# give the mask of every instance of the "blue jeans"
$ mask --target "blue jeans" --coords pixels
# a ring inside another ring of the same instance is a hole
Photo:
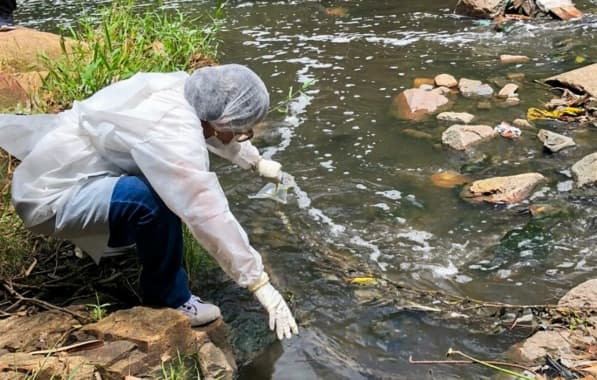
[[[108,243],[109,247],[119,247],[135,243],[142,266],[140,282],[144,302],[153,305],[177,308],[189,299],[191,294],[189,289],[187,276],[183,268],[183,243],[181,221],[174,213],[170,211],[144,178],[132,176],[126,176],[119,179],[112,194],[109,213],[110,238]]]

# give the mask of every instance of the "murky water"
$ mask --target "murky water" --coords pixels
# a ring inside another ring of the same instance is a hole
[[[271,113],[268,128],[255,143],[294,175],[299,186],[287,205],[247,199],[264,183],[219,161],[215,162],[233,209],[262,255],[277,284],[291,295],[302,327],[300,337],[285,344],[273,344],[241,373],[246,379],[477,378],[490,375],[473,367],[431,367],[410,366],[407,359],[442,359],[450,346],[483,358],[500,358],[504,350],[528,332],[487,334],[465,322],[447,321],[428,313],[400,310],[400,293],[346,285],[343,277],[367,274],[463,296],[515,303],[551,303],[576,284],[592,276],[596,264],[595,192],[571,189],[569,167],[596,148],[597,129],[560,127],[576,139],[578,147],[553,155],[544,154],[534,132],[525,131],[518,141],[499,139],[465,155],[439,147],[440,135],[447,125],[431,120],[415,123],[397,120],[391,114],[391,97],[411,86],[415,77],[431,77],[444,72],[457,76],[490,81],[496,91],[507,73],[524,72],[520,107],[477,110],[475,101],[457,98],[452,110],[474,112],[479,122],[491,125],[525,116],[527,108],[551,99],[549,90],[533,81],[577,67],[576,57],[584,57],[588,63],[597,61],[597,0],[580,0],[575,3],[588,14],[582,21],[516,23],[507,33],[499,33],[475,21],[452,14],[452,2],[429,0],[414,2],[365,0],[328,2],[231,2],[223,34],[222,61],[246,63],[263,77],[275,102],[284,98],[290,88],[314,81],[306,93],[291,103],[288,114]],[[460,199],[458,191],[433,187],[429,179],[434,172],[448,169],[463,172],[476,179],[538,170],[550,179],[526,204],[511,208],[469,204]],[[41,1],[27,1],[16,16],[26,25],[51,30],[76,18],[81,10],[81,1],[64,1],[50,7]],[[222,303],[229,320],[249,335],[261,326],[246,315],[260,315],[258,306],[240,310],[233,296],[249,300],[249,295],[233,293]],[[516,211],[530,203],[549,203],[563,210],[557,217],[534,220]],[[496,57],[503,53],[529,55],[531,62],[521,66],[500,66]],[[164,2],[194,16],[211,4],[192,1]],[[433,140],[413,138],[402,133],[407,127],[431,133]],[[344,7],[346,15],[329,15],[325,7]]]

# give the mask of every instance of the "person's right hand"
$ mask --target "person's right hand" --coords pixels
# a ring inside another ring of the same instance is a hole
[[[285,338],[290,339],[293,334],[298,334],[298,327],[291,311],[281,295],[268,281],[263,285],[254,291],[255,296],[264,307],[269,314],[269,326],[272,331],[275,331],[279,340],[283,340]]]

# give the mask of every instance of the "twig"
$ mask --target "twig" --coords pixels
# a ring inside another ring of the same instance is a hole
[[[413,360],[411,355],[409,358],[409,364],[421,365],[438,364],[475,364],[475,362],[471,360]],[[483,361],[487,363],[500,366],[506,366],[520,369],[528,371],[533,373],[535,372],[531,369],[522,365],[512,363],[497,361]]]
[[[26,302],[38,305],[48,310],[54,310],[62,312],[70,315],[76,318],[81,322],[89,321],[90,318],[62,307],[57,306],[36,298],[24,297],[19,293],[11,286],[5,282],[3,284],[4,287],[9,293],[17,298],[17,303],[22,302]]]
[[[75,350],[83,350],[95,348],[102,346],[105,342],[101,340],[89,340],[91,341],[81,342],[75,343],[73,344],[52,349],[30,352],[29,354],[33,355],[44,354],[53,354],[59,352]]]
[[[455,354],[459,355],[473,362],[504,373],[526,380],[536,380],[535,376],[531,378],[531,377],[503,368],[485,361],[480,360],[456,350],[452,350],[450,347],[447,354],[449,356]]]
[[[37,264],[37,260],[35,257],[33,261],[31,264],[25,272],[24,277],[28,277],[31,273]]]

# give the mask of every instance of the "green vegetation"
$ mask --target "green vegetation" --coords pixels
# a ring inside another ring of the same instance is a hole
[[[184,257],[184,266],[190,281],[191,287],[193,289],[197,289],[200,284],[205,282],[210,277],[210,273],[220,270],[216,261],[200,246],[187,227],[183,225]]]
[[[177,358],[169,363],[162,363],[161,370],[160,378],[164,380],[180,380],[195,379],[200,380],[201,378],[200,374],[196,361],[191,358],[185,359],[178,352]]]
[[[98,322],[99,321],[107,316],[107,307],[111,306],[110,305],[109,303],[100,303],[99,296],[96,292],[96,303],[94,304],[87,304],[86,306],[90,309],[91,315],[91,317],[94,322]]]
[[[88,17],[82,19],[78,28],[68,30],[73,41],[62,39],[63,58],[59,60],[43,59],[49,73],[43,82],[41,108],[46,109],[62,109],[71,105],[73,101],[86,98],[107,85],[130,77],[138,72],[167,72],[183,70],[187,71],[214,61],[217,51],[218,43],[216,36],[221,24],[223,5],[218,6],[206,26],[200,29],[193,28],[188,25],[198,25],[203,20],[189,19],[178,12],[171,15],[155,10],[148,10],[141,14],[135,14],[134,0],[117,0],[109,7],[101,9],[99,19]]]

